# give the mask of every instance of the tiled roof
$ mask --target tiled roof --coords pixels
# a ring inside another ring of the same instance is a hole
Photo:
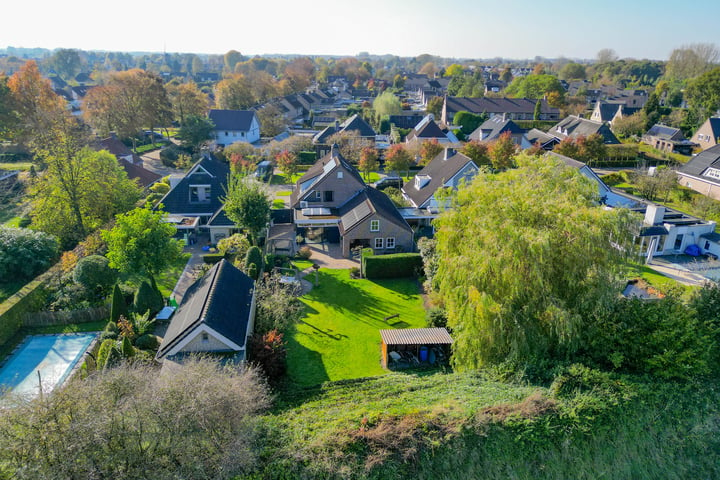
[[[251,110],[224,110],[212,109],[209,113],[209,118],[214,124],[216,130],[245,131],[250,130],[252,120],[255,116],[255,112]]]
[[[485,141],[496,139],[503,133],[508,131],[512,134],[523,134],[524,130],[511,120],[504,120],[500,117],[494,117],[494,118],[487,120],[468,136],[470,140]]]
[[[147,187],[162,178],[162,176],[146,169],[139,165],[131,163],[123,158],[119,158],[118,160],[121,166],[123,167],[127,174],[128,178],[137,180],[138,183],[143,187]]]
[[[421,189],[416,189],[416,181],[405,184],[402,188],[403,193],[418,207],[422,206],[427,200],[431,198],[436,191],[457,174],[469,163],[473,163],[471,159],[459,152],[445,159],[446,151],[443,151],[418,173],[416,177],[426,176],[429,180]]]
[[[369,124],[362,119],[357,113],[342,122],[337,128],[333,125],[327,127],[313,138],[314,143],[325,143],[329,137],[338,132],[348,132],[357,131],[360,137],[375,138],[376,133]]]
[[[693,157],[677,171],[680,173],[690,175],[697,177],[703,177],[703,173],[709,168],[720,169],[720,145],[716,145],[707,149]],[[710,179],[716,182],[719,180],[711,176]]]
[[[476,98],[454,97],[447,97],[446,101],[447,111],[453,113],[463,110],[478,114],[481,113],[520,113],[533,114],[538,99],[518,98]],[[541,100],[541,113],[546,114],[559,112],[558,108],[550,107],[546,100]]]
[[[303,176],[296,181],[296,186],[291,195],[290,200],[291,207],[295,207],[303,195],[314,188],[325,178],[337,169],[342,168],[347,172],[361,185],[366,185],[357,169],[348,162],[340,153],[337,145],[333,145],[330,152],[313,164]],[[311,181],[310,186],[301,191],[301,185]]]
[[[421,345],[444,344],[452,344],[453,340],[445,328],[418,328],[416,329],[402,329],[380,330],[380,335],[383,343],[387,345]]]
[[[341,218],[339,225],[341,235],[344,235],[353,228],[359,224],[370,215],[374,213],[382,217],[386,220],[408,231],[413,231],[407,223],[398,210],[386,194],[370,186],[366,186],[363,190],[359,192],[345,204],[339,208],[339,214]]]
[[[604,139],[604,143],[609,144],[619,144],[619,141],[606,124],[578,117],[574,115],[570,115],[549,129],[547,133],[561,139],[568,137],[588,136],[594,134],[600,134]]]
[[[189,287],[170,324],[157,354],[157,358],[162,358],[179,343],[203,323],[239,346],[245,345],[253,295],[254,283],[252,279],[223,259],[209,270],[204,276]]]
[[[194,165],[185,177],[161,199],[160,203],[164,205],[164,210],[169,213],[180,214],[214,214],[222,205],[220,198],[224,193],[230,171],[228,164],[208,155]],[[210,202],[190,202],[190,185],[210,185]]]

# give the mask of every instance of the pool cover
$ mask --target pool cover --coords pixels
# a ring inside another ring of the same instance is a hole
[[[14,394],[30,397],[36,397],[40,392],[40,385],[42,385],[42,393],[47,393],[57,386],[61,385],[88,348],[96,334],[69,334],[28,336],[10,357],[0,371],[0,390],[4,391],[9,390]]]

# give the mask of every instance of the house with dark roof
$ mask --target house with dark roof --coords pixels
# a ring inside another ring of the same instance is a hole
[[[468,136],[469,140],[488,142],[498,139],[501,135],[509,132],[510,136],[514,143],[522,149],[530,148],[532,145],[525,134],[525,130],[519,127],[516,123],[511,120],[496,116],[484,122]]]
[[[225,223],[218,223],[224,218],[220,212],[223,206],[221,199],[224,195],[230,170],[228,165],[209,154],[205,154],[188,172],[185,176],[172,186],[159,203],[168,214],[167,221],[175,224],[178,230],[188,233],[203,230],[209,231],[211,235],[211,243],[215,243],[221,238],[230,234],[230,227]]]
[[[533,128],[526,133],[526,137],[531,145],[535,145],[538,144],[542,149],[548,151],[553,149],[560,141],[557,137],[554,136],[535,128]]]
[[[333,145],[330,152],[315,163],[296,183],[295,189],[290,198],[290,205],[293,210],[293,220],[299,235],[309,238],[322,238],[329,243],[341,243],[343,256],[349,257],[353,248],[360,247],[369,247],[374,249],[376,254],[393,253],[398,250],[413,251],[413,232],[390,199],[383,193],[365,184],[359,172],[342,157],[337,146]]]
[[[444,188],[451,188],[456,189],[461,183],[470,182],[479,170],[478,166],[469,158],[451,148],[447,148],[439,154],[414,177],[413,181],[406,184],[401,189],[404,197],[414,208],[428,210],[432,213],[437,213],[442,205],[436,197],[437,190]]]
[[[448,125],[452,123],[455,114],[460,111],[466,111],[476,114],[486,113],[491,118],[498,116],[513,120],[533,120],[537,99],[519,98],[471,98],[446,96],[444,100],[441,121]],[[546,100],[541,99],[541,107],[540,120],[546,121],[559,119],[559,109],[550,106]]]
[[[445,131],[435,122],[433,114],[427,114],[407,135],[405,141],[408,144],[418,144],[427,141],[436,140],[442,144],[456,144],[459,142],[456,136],[450,131]]]
[[[680,129],[659,124],[655,124],[643,135],[641,141],[659,150],[667,152],[673,152],[685,155],[692,155],[692,149],[698,145],[686,139]]]
[[[162,176],[144,168],[142,159],[134,153],[123,143],[119,139],[113,131],[109,137],[96,141],[95,148],[98,150],[105,150],[114,155],[127,174],[128,178],[133,179],[142,187],[146,188],[162,178]]]
[[[594,134],[598,134],[602,136],[605,144],[621,144],[612,132],[607,124],[597,122],[579,117],[574,115],[570,115],[549,129],[547,133],[554,136],[560,140],[570,137],[575,138],[582,136],[587,137]]]
[[[698,144],[702,150],[706,150],[716,145],[720,144],[720,117],[711,117],[706,120],[691,137],[690,140]]]
[[[322,157],[330,152],[330,146],[328,143],[331,136],[340,132],[357,132],[359,137],[366,140],[374,145],[376,133],[372,127],[358,114],[354,114],[340,124],[336,119],[334,124],[328,126],[313,137],[313,141],[318,157]]]
[[[694,156],[677,170],[678,180],[681,185],[685,186],[716,200],[720,200],[720,145],[715,145]]]
[[[237,360],[245,360],[247,356],[247,340],[253,333],[256,304],[254,281],[244,273],[224,259],[212,267],[207,273],[188,288],[170,323],[156,356],[159,361],[176,359],[184,355],[196,353],[234,353]]]
[[[227,146],[236,142],[241,142],[254,143],[260,140],[260,123],[256,113],[252,110],[224,110],[212,109],[209,113],[209,118],[214,124],[213,134],[215,141],[218,146]]]
[[[613,122],[617,120],[631,115],[639,111],[640,108],[627,106],[624,101],[620,101],[616,100],[612,101],[607,101],[601,100],[596,102],[595,106],[591,115],[590,119],[596,122],[603,123],[607,123],[612,126]]]

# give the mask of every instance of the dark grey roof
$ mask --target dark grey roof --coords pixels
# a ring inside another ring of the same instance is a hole
[[[213,214],[218,211],[222,204],[220,197],[224,195],[228,176],[230,172],[229,165],[208,154],[193,166],[185,177],[161,199],[160,203],[164,206],[164,211],[175,214]],[[210,185],[210,201],[202,203],[190,203],[190,185]]]
[[[654,124],[648,131],[645,135],[650,136],[669,141],[681,141],[685,140],[681,130],[680,129],[659,124]]]
[[[538,99],[518,98],[479,98],[449,97],[446,98],[446,107],[448,112],[453,113],[460,111],[467,111],[478,114],[481,113],[524,113],[533,114]],[[557,114],[559,109],[551,107],[544,98],[541,102],[541,113],[546,114],[553,113]]]
[[[558,143],[559,141],[557,138],[547,133],[535,128],[533,128],[526,133],[526,136],[530,143],[534,144],[539,142],[543,148],[550,147],[554,144]]]
[[[578,117],[574,115],[570,115],[549,129],[547,133],[561,139],[568,137],[589,136],[593,134],[600,134],[604,139],[604,143],[609,144],[621,144],[606,124]]]
[[[663,226],[648,226],[646,227],[642,227],[640,231],[640,236],[650,236],[667,235],[668,233],[667,229]]]
[[[425,116],[424,114],[416,112],[408,112],[403,114],[391,115],[389,117],[389,122],[399,128],[410,129],[415,127],[422,121]]]
[[[408,231],[413,231],[407,223],[391,200],[381,191],[369,186],[365,186],[365,188],[359,192],[339,208],[340,221],[339,228],[341,235],[345,235],[350,230],[361,223],[372,214],[376,214],[380,216],[384,219]]]
[[[511,120],[504,120],[500,117],[497,116],[486,121],[468,136],[470,140],[485,141],[496,139],[502,134],[509,131],[512,134],[522,134],[526,131],[519,127],[516,123]]]
[[[432,117],[426,116],[419,124],[415,126],[411,132],[407,135],[407,139],[410,140],[414,138],[423,139],[431,139],[435,138],[446,139],[447,135],[442,130]]]
[[[376,133],[369,124],[362,119],[358,114],[354,114],[342,123],[337,128],[333,125],[327,127],[313,138],[314,143],[325,143],[329,137],[338,132],[348,132],[357,131],[360,137],[375,138]]]
[[[213,226],[230,227],[234,227],[235,223],[227,217],[225,212],[224,207],[221,207],[211,218],[206,225]]]
[[[715,232],[711,232],[709,233],[701,234],[700,237],[706,239],[715,243],[720,243],[720,234]]]
[[[720,145],[715,145],[693,157],[679,169],[680,173],[697,177],[703,177],[703,173],[709,168],[713,168],[720,169]],[[709,177],[708,179],[717,182],[718,179]]]
[[[708,119],[705,123],[709,123],[710,128],[712,132],[712,136],[715,140],[716,139],[720,137],[720,118],[716,117],[710,117],[712,118],[708,118]],[[704,122],[702,126],[701,124],[701,128],[704,126]]]
[[[429,177],[429,182],[419,189],[416,188],[416,181],[409,182],[402,187],[403,192],[416,206],[420,207],[440,188],[449,180],[461,171],[468,163],[472,163],[477,169],[477,165],[469,158],[460,152],[454,154],[447,159],[445,159],[446,152],[444,151],[439,154],[426,166],[421,171],[417,173],[416,177],[423,175]]]
[[[142,166],[138,164],[134,164],[129,162],[123,158],[119,158],[118,161],[125,171],[126,171],[128,178],[136,180],[142,187],[147,187],[162,178],[162,176],[156,173],[146,169]]]
[[[245,343],[251,311],[254,283],[252,279],[223,259],[211,268],[208,272],[189,287],[170,324],[157,354],[157,358],[161,358],[203,323],[236,344],[242,347]]]
[[[624,102],[616,102],[598,101],[595,107],[599,110],[600,116],[600,122],[606,122],[611,121],[617,113],[619,109],[624,113]]]
[[[331,151],[312,165],[303,176],[296,181],[296,186],[291,195],[290,200],[290,206],[294,208],[305,194],[316,187],[322,180],[339,168],[343,169],[363,187],[365,183],[357,169],[348,162],[341,154],[336,144],[332,146]],[[309,181],[313,182],[310,187],[301,192],[301,185]]]
[[[256,115],[255,112],[251,110],[223,110],[213,109],[208,113],[209,118],[214,124],[216,130],[247,131],[251,128],[252,120]]]

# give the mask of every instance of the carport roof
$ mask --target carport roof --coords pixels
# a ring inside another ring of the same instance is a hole
[[[383,343],[387,345],[420,345],[443,344],[452,344],[453,340],[445,328],[420,328],[416,329],[403,329],[379,330]]]

